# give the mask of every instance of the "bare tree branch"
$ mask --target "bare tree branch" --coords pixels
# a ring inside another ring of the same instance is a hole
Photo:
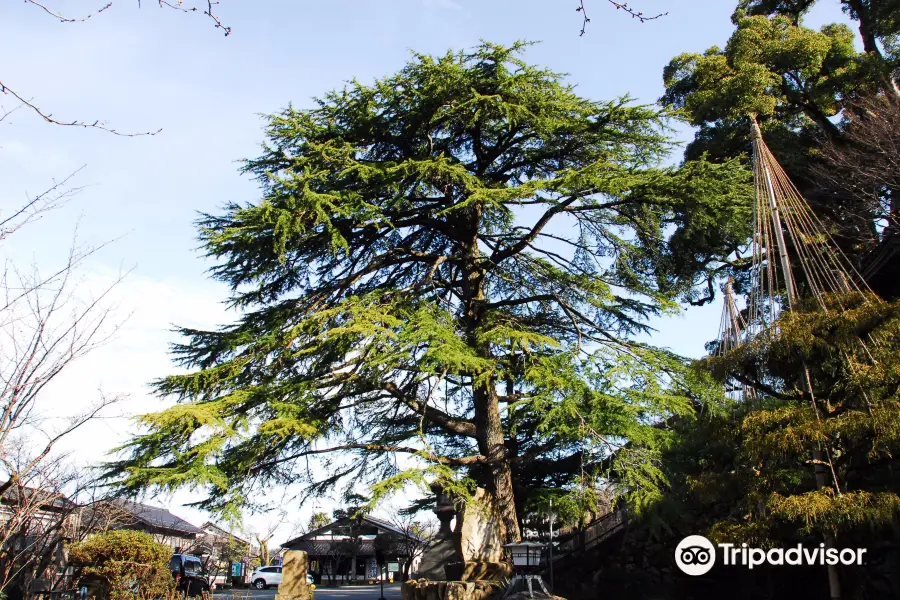
[[[668,12],[652,15],[647,15],[640,11],[628,6],[628,2],[618,2],[615,0],[606,0],[618,10],[622,10],[632,17],[642,23],[660,18],[667,15]],[[584,0],[580,0],[576,11],[581,13],[583,19],[582,28],[579,34],[582,36],[586,33],[586,29],[591,20],[588,16],[585,5]]]
[[[106,301],[123,276],[93,295],[81,287],[76,271],[81,262],[98,248],[79,248],[76,232],[64,265],[46,277],[35,267],[22,270],[7,260],[0,276],[0,513],[0,588],[28,590],[35,579],[49,581],[51,586],[64,585],[63,540],[79,538],[78,523],[88,524],[103,511],[92,510],[86,517],[81,513],[96,501],[94,481],[58,449],[64,440],[90,422],[102,417],[106,408],[124,399],[120,396],[105,396],[71,417],[43,416],[51,411],[41,409],[48,385],[80,358],[107,341],[119,326],[110,322],[113,310]],[[65,202],[79,189],[66,187],[74,173],[0,219],[0,242],[4,240]],[[50,426],[61,419],[62,425]]]
[[[13,97],[21,104],[9,112],[3,109],[3,113],[0,117],[0,123],[13,112],[22,106],[28,107],[46,122],[60,126],[89,128],[101,130],[122,137],[152,136],[162,132],[161,128],[154,131],[127,133],[111,127],[99,120],[90,121],[82,120],[61,120],[37,106],[31,99],[27,99],[0,80],[0,93]],[[171,2],[167,0],[157,0],[159,8],[167,8],[186,13],[198,12],[207,17],[213,22],[216,29],[222,29],[226,37],[233,32],[232,27],[224,25],[221,20],[214,12],[214,8],[219,2],[210,0],[199,3],[200,6],[184,6],[183,0],[176,0]],[[24,0],[26,4],[33,5],[49,15],[64,23],[82,23],[97,15],[106,11],[113,5],[111,1],[98,9],[82,17],[69,17],[36,0]],[[138,1],[139,9],[142,3]]]
[[[14,112],[22,107],[22,105],[19,105],[11,110],[6,110],[4,106],[0,106],[0,111],[2,111],[2,114],[0,114],[0,122],[2,122]]]
[[[205,16],[209,17],[215,24],[215,28],[224,30],[224,35],[227,36],[232,33],[232,27],[223,25],[221,21],[213,12],[213,6],[220,3],[217,1],[206,1],[207,8],[201,12]],[[160,7],[166,7],[186,13],[194,12],[198,12],[202,9],[195,7],[184,8],[182,0],[178,0],[174,4],[165,0],[158,0]]]
[[[39,107],[23,97],[0,81],[0,93],[10,95],[17,99],[22,105],[27,107],[37,114],[45,121],[49,123],[61,126],[91,128],[102,130],[118,136],[127,137],[150,136],[158,134],[162,129],[151,132],[125,133],[109,127],[97,120],[92,123],[77,120],[71,121],[63,121],[53,118],[52,114],[43,112]]]
[[[223,29],[226,36],[232,32],[232,28],[223,24],[219,18],[213,12],[213,7],[220,3],[217,1],[208,1],[199,3],[207,5],[205,9],[194,6],[185,7],[182,0],[177,0],[173,3],[166,0],[157,0],[158,4],[160,8],[168,8],[186,13],[199,12],[208,17],[213,21],[216,29]],[[112,1],[83,17],[74,18],[65,16],[53,9],[35,0],[23,0],[28,4],[34,5],[42,10],[49,15],[65,23],[73,23],[84,22],[112,7],[113,3]],[[137,2],[139,9],[141,6],[141,1]]]
[[[54,180],[51,187],[29,200],[10,215],[4,217],[0,211],[0,244],[4,241],[9,235],[42,216],[46,213],[59,207],[75,194],[81,191],[82,187],[72,188],[67,188],[69,181],[82,170],[84,165],[58,182]]]
[[[39,8],[48,14],[58,19],[62,22],[70,23],[86,21],[95,15],[103,12],[112,6],[112,1],[82,18],[72,18],[66,17],[42,4],[34,0],[25,0],[26,3],[31,4]]]

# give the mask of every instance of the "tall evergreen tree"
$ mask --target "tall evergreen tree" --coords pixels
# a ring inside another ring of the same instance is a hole
[[[181,329],[187,341],[173,348],[177,361],[192,371],[157,381],[158,393],[178,399],[175,407],[141,419],[147,431],[127,444],[107,474],[128,488],[202,486],[209,494],[202,506],[223,511],[245,502],[256,485],[306,482],[313,494],[345,481],[370,484],[372,502],[406,484],[438,480],[449,493],[464,495],[473,482],[485,486],[500,509],[508,541],[519,538],[519,511],[528,488],[514,488],[514,474],[529,472],[536,485],[547,481],[545,461],[559,458],[569,473],[555,484],[570,487],[619,447],[611,467],[634,502],[653,496],[660,477],[653,457],[665,432],[652,424],[691,409],[689,398],[666,391],[683,364],[669,354],[629,340],[648,329],[646,318],[676,309],[675,299],[711,277],[749,233],[749,174],[736,163],[690,162],[678,168],[659,166],[669,149],[664,112],[619,101],[597,102],[583,98],[558,74],[526,64],[519,57],[524,46],[487,45],[435,58],[418,54],[401,72],[370,85],[355,82],[320,99],[312,110],[287,109],[269,118],[265,152],[244,166],[262,184],[263,200],[202,217],[199,233],[209,255],[219,261],[212,274],[232,287],[231,305],[243,312],[235,324],[213,331]],[[305,460],[322,458],[328,475],[317,479]]]
[[[896,38],[900,24],[900,2],[896,0],[840,0],[841,7],[850,18],[858,23],[858,29],[864,52],[877,62],[887,61],[883,66],[896,66],[896,60],[900,57],[896,53]],[[772,16],[777,15],[789,16],[797,25],[803,15],[816,4],[817,0],[739,0],[738,7],[734,20],[738,20],[743,14]],[[885,92],[899,94],[892,67],[881,71],[884,76],[881,82],[885,85]]]
[[[882,260],[894,252],[898,214],[891,190],[885,190],[874,203],[869,196],[849,193],[818,176],[822,167],[818,152],[824,145],[845,145],[851,142],[844,133],[849,119],[842,119],[842,109],[866,95],[880,94],[897,102],[896,75],[900,57],[896,51],[897,20],[892,16],[900,5],[890,2],[843,1],[851,17],[859,22],[861,35],[877,30],[877,42],[870,51],[857,51],[853,29],[843,24],[829,24],[816,31],[803,26],[800,16],[814,3],[810,0],[748,0],[741,2],[733,18],[737,27],[724,48],[712,47],[702,53],[688,52],[673,58],[663,72],[666,92],[661,101],[683,110],[688,121],[699,129],[685,153],[688,159],[706,155],[712,160],[726,160],[750,153],[750,114],[757,114],[769,146],[818,215],[833,225],[832,234],[861,273],[865,272],[870,285],[883,299],[900,298],[900,262]],[[867,272],[867,266],[877,263],[882,268]],[[889,206],[887,221],[882,207]]]

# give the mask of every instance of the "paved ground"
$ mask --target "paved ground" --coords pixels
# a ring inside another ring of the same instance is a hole
[[[317,586],[314,595],[316,600],[377,600],[380,596],[380,585],[360,585],[358,586],[343,586],[336,588]],[[251,597],[255,600],[273,600],[278,589],[272,588],[266,590],[251,590]],[[401,596],[400,584],[385,584],[384,591],[386,600],[399,600]],[[230,592],[224,591],[216,594],[226,598],[230,597]]]

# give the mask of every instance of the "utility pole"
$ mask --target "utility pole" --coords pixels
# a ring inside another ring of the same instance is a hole
[[[376,561],[379,567],[380,581],[380,598],[377,600],[386,600],[384,593],[384,582],[386,571],[386,558],[381,550],[376,550]]]
[[[548,557],[549,565],[550,587],[551,592],[555,593],[553,556],[553,524],[554,518],[552,498],[550,500],[549,525],[549,559]]]

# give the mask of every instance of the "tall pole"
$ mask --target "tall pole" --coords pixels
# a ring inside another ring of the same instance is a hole
[[[773,229],[780,256],[785,284],[789,309],[793,307],[795,289],[785,241],[783,233],[781,217],[777,203],[770,169],[763,156],[761,131],[757,122],[753,119],[753,132],[756,148],[756,160],[761,162],[765,176],[768,194],[769,205],[772,213]]]
[[[549,564],[550,588],[552,592],[555,590],[554,581],[553,547],[553,523],[554,517],[553,510],[552,497],[550,501],[549,528]]]
[[[780,256],[785,283],[787,300],[789,309],[793,308],[796,290],[794,286],[792,274],[783,233],[781,218],[769,166],[764,159],[762,134],[755,116],[751,118],[753,132],[755,159],[759,161],[765,175],[768,194],[768,202],[772,213],[773,229]],[[819,444],[819,449],[813,451],[814,465],[814,472],[817,488],[821,489],[827,486],[824,464],[826,456]],[[831,600],[841,600],[841,590],[837,567],[833,565],[827,565],[830,596]],[[806,386],[810,396],[813,410],[817,410],[808,368],[804,362],[804,371]],[[835,547],[835,539],[832,534],[824,535],[826,548],[830,549]],[[835,489],[840,493],[836,484]]]

